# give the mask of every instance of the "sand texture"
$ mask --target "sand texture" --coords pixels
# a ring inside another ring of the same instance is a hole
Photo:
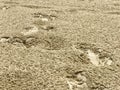
[[[120,90],[120,0],[0,0],[0,90]]]

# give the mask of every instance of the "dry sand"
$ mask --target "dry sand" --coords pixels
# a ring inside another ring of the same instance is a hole
[[[120,90],[120,29],[120,0],[0,0],[0,90]]]

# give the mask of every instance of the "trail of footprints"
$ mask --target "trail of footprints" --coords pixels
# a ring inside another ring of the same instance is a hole
[[[95,44],[85,43],[77,43],[73,45],[73,49],[77,52],[85,56],[83,58],[81,55],[80,60],[82,57],[82,60],[86,60],[89,62],[84,64],[89,64],[90,66],[90,64],[94,66],[95,67],[99,67],[108,66],[113,64],[113,60],[112,55],[111,53],[101,48],[96,46]],[[86,73],[82,70],[80,71],[78,71],[71,74],[67,76],[66,77],[66,81],[69,87],[69,90],[91,90],[88,84],[90,82],[88,76],[87,78]]]
[[[52,26],[47,26],[48,22],[55,20],[56,17],[51,15],[47,15],[40,13],[35,13],[34,12],[33,17],[39,19],[36,21],[34,21],[34,25],[29,27],[26,27],[25,29],[26,31],[21,32],[20,35],[14,35],[6,36],[8,35],[1,36],[0,41],[0,43],[6,43],[16,45],[20,44],[21,45],[26,46],[24,47],[29,48],[33,46],[41,45],[43,46],[42,48],[46,50],[57,50],[64,49],[64,47],[68,44],[65,38],[64,38],[60,36],[49,34],[45,36],[44,35],[39,37],[39,35],[37,36],[35,35],[40,33],[39,32],[41,29],[49,31],[50,29],[54,29],[54,27]],[[80,52],[80,56],[78,57],[82,58],[82,59],[84,63],[84,60],[88,62],[87,64],[91,64],[96,67],[104,66],[107,65],[111,65],[113,63],[111,55],[112,54],[106,51],[101,48],[100,48],[93,44],[79,42],[73,45],[72,46],[75,52]],[[87,83],[87,79],[84,74],[84,72],[76,72],[72,75],[68,76],[66,76],[66,81],[68,85],[70,90],[89,90]]]
[[[54,34],[53,35],[51,34],[47,34],[46,36],[42,35],[40,31],[42,30],[46,30],[48,31],[44,33],[49,33],[49,30],[54,29],[54,26],[50,26],[49,24],[50,22],[55,20],[57,17],[53,15],[49,15],[38,12],[34,13],[32,13],[32,17],[35,18],[37,18],[37,20],[33,21],[33,25],[28,27],[23,28],[25,29],[25,30],[21,32],[21,33],[17,35],[5,36],[5,35],[0,38],[0,43],[8,43],[16,45],[17,44],[22,44],[27,47],[35,46],[41,44],[45,46],[42,48],[49,50],[59,50],[65,47],[66,46],[64,45],[69,43],[65,41],[67,40],[61,36],[58,36]],[[100,48],[93,44],[85,43],[76,43],[76,45],[73,45],[75,52],[81,52],[79,57],[83,59],[83,61],[87,58],[86,62],[91,62],[93,65],[98,66],[111,65],[112,61],[111,55],[106,51]]]
[[[32,16],[33,18],[37,18],[37,20],[33,21],[33,25],[31,26],[26,27],[25,26],[24,31],[21,32],[17,35],[11,35],[5,36],[7,35],[2,36],[0,40],[1,43],[8,43],[16,45],[15,44],[17,43],[22,44],[27,47],[35,46],[39,44],[45,45],[44,46],[44,48],[50,50],[56,49],[55,50],[59,49],[63,47],[65,42],[65,39],[59,36],[55,35],[51,35],[49,34],[48,36],[48,34],[45,36],[41,34],[41,37],[39,34],[42,32],[39,32],[43,30],[43,34],[45,29],[46,30],[48,31],[55,28],[54,27],[54,26],[49,25],[50,22],[56,18],[54,15],[50,15],[44,14],[37,12],[38,13],[33,13]]]

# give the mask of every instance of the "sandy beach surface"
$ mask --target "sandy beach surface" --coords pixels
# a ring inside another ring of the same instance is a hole
[[[120,0],[0,0],[0,90],[120,90]]]

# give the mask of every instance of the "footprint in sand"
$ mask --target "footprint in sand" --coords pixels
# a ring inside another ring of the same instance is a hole
[[[89,90],[87,83],[87,78],[83,75],[86,74],[82,71],[78,72],[75,72],[75,73],[71,75],[66,77],[67,79],[66,80],[70,90]]]
[[[84,52],[84,53],[87,57],[90,63],[91,63],[96,66],[100,66],[111,65],[113,63],[111,55],[111,53],[107,52],[108,51],[101,49],[103,48],[99,48],[93,44],[83,43],[77,43],[75,47],[75,49],[80,51]]]

